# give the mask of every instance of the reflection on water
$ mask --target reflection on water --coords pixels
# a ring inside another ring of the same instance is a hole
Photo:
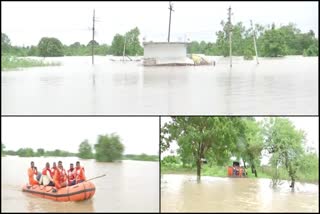
[[[143,67],[140,62],[111,62],[108,57],[96,57],[96,65],[92,66],[90,62],[90,57],[69,57],[46,59],[60,61],[63,66],[29,68],[19,71],[2,72],[2,114],[44,114],[48,115],[57,114],[115,114],[119,115],[146,114],[158,115],[181,114],[191,115],[234,114],[253,114],[257,115],[282,114],[290,115],[303,114],[318,115],[318,57],[297,57],[293,56],[279,59],[262,58],[257,66],[254,61],[246,61],[234,58],[234,66],[229,68],[227,59],[219,58],[216,66]]]
[[[6,212],[104,212],[159,212],[159,162],[129,161],[125,161],[117,163],[98,163],[93,160],[80,160],[81,164],[84,165],[87,179],[106,173],[106,177],[92,180],[96,187],[96,192],[92,199],[79,202],[58,202],[37,197],[21,191],[22,187],[27,181],[27,170],[32,159],[39,170],[42,169],[46,162],[51,162],[61,160],[66,168],[70,163],[79,160],[75,157],[61,158],[20,158],[12,156],[2,157],[1,176],[1,211]]]
[[[263,211],[268,212],[314,212],[319,210],[318,185],[297,183],[296,191],[292,192],[287,181],[276,190],[271,188],[269,179],[232,178],[202,177],[200,183],[197,182],[195,176],[187,175],[163,175],[161,179],[161,212],[175,211],[186,212],[235,212],[259,212]]]

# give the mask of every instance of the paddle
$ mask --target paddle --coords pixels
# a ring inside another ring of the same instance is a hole
[[[106,174],[101,175],[93,178],[91,178],[84,181],[87,181],[99,178],[106,176]]]

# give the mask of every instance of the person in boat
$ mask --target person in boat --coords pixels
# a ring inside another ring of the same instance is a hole
[[[32,185],[37,185],[39,184],[37,180],[34,179],[34,175],[38,175],[37,169],[34,165],[34,163],[35,162],[31,161],[31,166],[28,170],[29,184]]]
[[[40,177],[40,181],[39,183],[44,185],[45,186],[54,186],[54,181],[51,175],[50,165],[48,161],[46,164],[46,167],[43,169],[41,175],[42,173],[41,179]]]
[[[68,180],[68,185],[71,186],[76,184],[75,176],[75,172],[74,165],[73,163],[70,164],[70,168],[67,172]]]
[[[78,161],[77,160],[76,165],[75,174],[76,184],[80,183],[86,180],[85,174],[84,172],[84,168],[80,166],[80,162]]]
[[[56,168],[57,170],[56,162],[53,162],[53,167],[51,169],[51,175],[53,178]]]
[[[55,170],[54,179],[53,177],[54,181],[54,182],[56,189],[59,189],[67,186],[67,178],[65,170],[63,168],[62,161],[59,161],[58,164],[57,170]]]

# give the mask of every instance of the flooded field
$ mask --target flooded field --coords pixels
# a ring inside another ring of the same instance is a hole
[[[297,183],[297,188],[295,192],[291,192],[288,182],[284,182],[279,188],[275,190],[271,188],[269,179],[254,179],[203,177],[200,183],[197,183],[195,176],[187,175],[163,175],[161,182],[161,212],[177,211],[184,212],[243,212],[315,212],[319,211],[319,185]]]
[[[201,183],[197,183],[195,176],[189,175],[162,175],[161,182],[161,212],[174,212],[178,211],[183,212],[319,212],[319,197],[318,193],[319,185],[311,184],[296,183],[296,191],[292,192],[289,187],[289,183],[285,182],[277,189],[270,188],[270,179],[230,178],[202,177]]]
[[[96,187],[96,192],[92,199],[86,201],[76,202],[58,202],[44,199],[22,192],[22,186],[28,182],[27,171],[32,159],[39,170],[43,168],[44,164],[48,161],[52,164],[53,161],[61,160],[66,169],[72,161],[73,163],[78,159],[74,157],[62,158],[57,157],[43,158],[21,158],[13,156],[2,157],[1,176],[1,211],[4,212],[159,212],[159,162],[135,161],[124,161],[117,163],[98,163],[93,160],[80,160],[81,164],[85,167],[87,179],[106,173],[106,177],[92,180]]]
[[[1,84],[2,90],[2,114],[7,115],[17,114],[22,115],[26,114],[45,115],[61,114],[66,115],[82,114],[89,115],[95,114],[122,115],[217,115],[233,114],[268,115],[295,115],[299,114],[308,115],[318,114],[318,57],[294,56],[276,59],[262,58],[257,66],[254,61],[245,61],[236,57],[231,70],[228,64],[228,59],[216,58],[217,66],[157,67],[143,67],[140,62],[129,62],[111,61],[109,57],[96,57],[94,66],[91,65],[91,57],[74,57],[48,58],[47,61],[56,61],[61,62],[63,66],[45,67],[36,67],[15,71],[1,72],[2,78]]]

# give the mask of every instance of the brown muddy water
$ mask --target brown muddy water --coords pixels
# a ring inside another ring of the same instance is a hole
[[[95,212],[159,212],[159,162],[135,161],[126,160],[118,163],[98,163],[93,160],[80,160],[80,163],[85,167],[87,179],[106,173],[106,176],[98,179],[92,180],[96,187],[96,192],[92,199],[79,202],[58,202],[37,197],[21,191],[22,186],[28,182],[27,171],[31,160],[33,160],[38,169],[42,169],[46,162],[60,161],[61,159],[66,169],[72,161],[74,164],[78,159],[75,157],[61,158],[57,157],[39,158],[21,158],[14,156],[2,157],[1,176],[1,211],[4,212]]]
[[[224,115],[228,114],[247,115],[314,115],[318,114],[318,57],[291,56],[277,59],[261,58],[260,64],[256,65],[255,61],[246,61],[241,58],[234,58],[232,70],[228,65],[229,59],[214,57],[217,62],[216,66],[143,67],[140,62],[129,62],[111,61],[109,57],[104,57],[96,57],[94,66],[91,65],[91,57],[73,57],[47,58],[46,61],[56,61],[61,62],[63,66],[25,68],[18,71],[1,72],[2,77],[1,81],[2,115],[23,115],[27,114],[38,115],[51,115],[55,114],[68,115],[77,115],[81,114],[92,115],[98,114],[119,115]]]
[[[178,175],[164,174],[161,179],[161,212],[319,212],[319,186],[314,184],[296,183],[296,189],[293,193],[289,187],[289,183],[285,181],[276,189],[272,189],[270,185],[270,179],[234,178],[226,178],[210,177],[202,176],[200,184],[196,180],[196,176],[190,175]]]

